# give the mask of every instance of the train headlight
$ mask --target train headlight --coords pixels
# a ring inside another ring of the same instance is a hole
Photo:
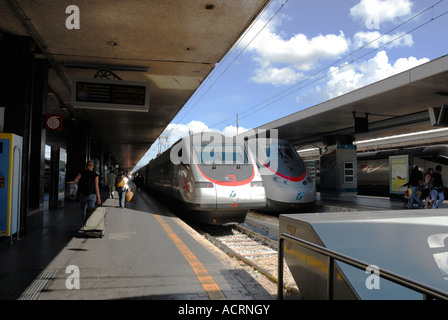
[[[307,179],[308,183],[312,183],[313,181],[311,177],[307,177]]]
[[[251,183],[250,181],[250,186],[253,187],[262,187],[263,185],[261,181],[252,181]]]
[[[276,175],[274,178],[273,176],[273,181],[277,183],[281,183],[282,181],[280,180],[283,180],[277,177]]]
[[[303,185],[307,185],[309,183],[305,180],[303,180]]]
[[[212,188],[214,187],[213,183],[209,182],[195,182],[195,187],[198,188]]]

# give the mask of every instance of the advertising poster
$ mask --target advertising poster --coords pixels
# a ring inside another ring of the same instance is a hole
[[[391,194],[400,194],[406,192],[406,187],[401,187],[408,182],[408,176],[409,172],[408,165],[409,161],[408,160],[408,155],[402,155],[398,156],[389,156],[389,185]]]
[[[66,170],[67,154],[65,149],[60,148],[59,165],[58,189],[58,200],[60,201],[64,201],[65,193],[65,182]]]

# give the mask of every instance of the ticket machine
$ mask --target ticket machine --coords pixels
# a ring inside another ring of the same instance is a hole
[[[0,133],[0,236],[5,237],[12,237],[15,233],[19,238],[20,222],[21,183],[22,163],[22,145],[23,141],[22,137],[9,133]]]

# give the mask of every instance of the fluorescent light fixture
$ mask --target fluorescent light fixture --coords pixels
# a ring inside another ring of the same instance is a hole
[[[412,132],[405,134],[396,135],[385,137],[372,139],[359,141],[353,143],[358,145],[363,143],[367,143],[381,141],[389,140],[394,139],[403,138],[411,136],[416,136],[420,135],[436,133],[446,131],[448,130],[448,128],[442,128],[440,129],[435,129],[423,131],[416,132]]]

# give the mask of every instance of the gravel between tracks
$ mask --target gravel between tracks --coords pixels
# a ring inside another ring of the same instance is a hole
[[[202,235],[196,232],[189,226],[183,223],[183,227],[189,232],[192,237],[199,241],[212,253],[220,257],[228,263],[228,268],[230,271],[251,294],[254,300],[277,300],[277,283],[273,282],[268,278],[244,262],[236,258],[230,257],[208,240]],[[277,257],[272,258],[263,262],[264,267],[269,271],[273,270],[272,273],[276,278],[277,274]],[[284,292],[285,299],[300,299],[300,295]],[[288,284],[292,282],[296,288],[295,283],[290,276],[286,275],[284,282]]]

